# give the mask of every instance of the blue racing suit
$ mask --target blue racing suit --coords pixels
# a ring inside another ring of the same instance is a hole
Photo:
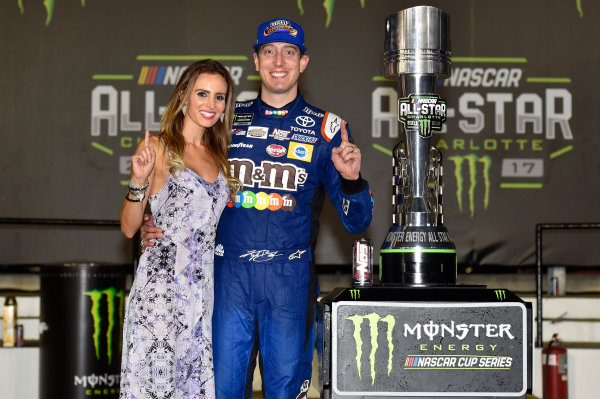
[[[332,148],[341,145],[340,117],[309,105],[298,92],[296,99],[283,108],[270,107],[259,99],[236,103],[229,158],[233,174],[242,181],[244,188],[224,210],[219,223],[215,249],[215,304],[213,320],[214,367],[218,399],[243,398],[253,372],[255,348],[260,349],[263,365],[263,385],[266,399],[304,397],[310,383],[314,345],[315,316],[318,285],[314,261],[314,251],[319,225],[319,217],[327,191],[345,229],[351,233],[360,233],[369,226],[372,215],[372,199],[367,182],[361,178],[356,181],[343,180],[331,161]]]

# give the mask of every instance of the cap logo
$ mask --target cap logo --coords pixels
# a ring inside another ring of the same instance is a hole
[[[297,30],[292,27],[290,24],[282,25],[276,24],[278,25],[266,27],[263,33],[264,36],[268,36],[274,33],[278,32],[287,33],[293,36],[297,36]]]

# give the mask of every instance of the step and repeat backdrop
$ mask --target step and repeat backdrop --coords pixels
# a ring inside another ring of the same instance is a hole
[[[596,125],[600,27],[598,20],[600,4],[590,0],[464,0],[430,1],[374,0],[319,1],[299,0],[144,1],[92,0],[13,0],[0,3],[0,123],[2,155],[0,159],[0,217],[117,220],[129,173],[129,159],[145,129],[158,134],[160,115],[183,69],[197,59],[212,58],[221,61],[231,72],[239,100],[256,96],[260,83],[251,55],[258,23],[281,15],[303,25],[310,62],[301,79],[301,89],[308,102],[338,114],[349,122],[351,132],[363,155],[362,174],[370,183],[375,201],[374,221],[365,233],[355,236],[346,234],[329,204],[323,212],[317,255],[319,265],[350,264],[352,241],[362,236],[372,240],[378,264],[378,250],[391,224],[392,150],[402,139],[396,111],[396,82],[383,79],[384,17],[411,6],[427,4],[443,9],[451,16],[452,77],[439,83],[438,92],[448,103],[448,119],[443,130],[434,134],[433,143],[443,154],[445,223],[457,248],[460,264],[473,266],[496,265],[523,266],[535,263],[535,224],[600,222],[598,207],[600,159],[600,140]],[[0,264],[85,260],[127,263],[131,258],[130,244],[117,229],[85,229],[0,225]],[[544,258],[554,263],[598,265],[597,234],[552,232],[544,248]],[[254,233],[241,227],[240,234]]]

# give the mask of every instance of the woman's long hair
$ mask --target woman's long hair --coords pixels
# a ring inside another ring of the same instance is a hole
[[[231,140],[231,129],[233,120],[235,100],[234,95],[234,85],[230,75],[223,65],[216,61],[208,59],[195,62],[186,68],[169,99],[166,109],[161,118],[161,130],[160,134],[171,153],[172,158],[169,162],[170,172],[174,175],[185,168],[183,157],[185,146],[185,140],[182,132],[184,117],[182,110],[186,101],[190,96],[197,78],[204,73],[217,74],[223,77],[227,84],[226,103],[222,121],[220,118],[212,127],[207,129],[203,136],[203,143],[208,149],[216,161],[219,168],[225,177],[233,195],[241,188],[241,182],[230,174],[230,166],[227,156]]]

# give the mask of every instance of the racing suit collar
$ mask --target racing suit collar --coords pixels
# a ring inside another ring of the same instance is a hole
[[[297,107],[303,100],[301,93],[298,91],[295,99],[281,108],[277,108],[270,105],[265,102],[261,99],[260,92],[258,98],[258,109],[260,114],[270,117],[283,117],[289,113],[293,113]]]

